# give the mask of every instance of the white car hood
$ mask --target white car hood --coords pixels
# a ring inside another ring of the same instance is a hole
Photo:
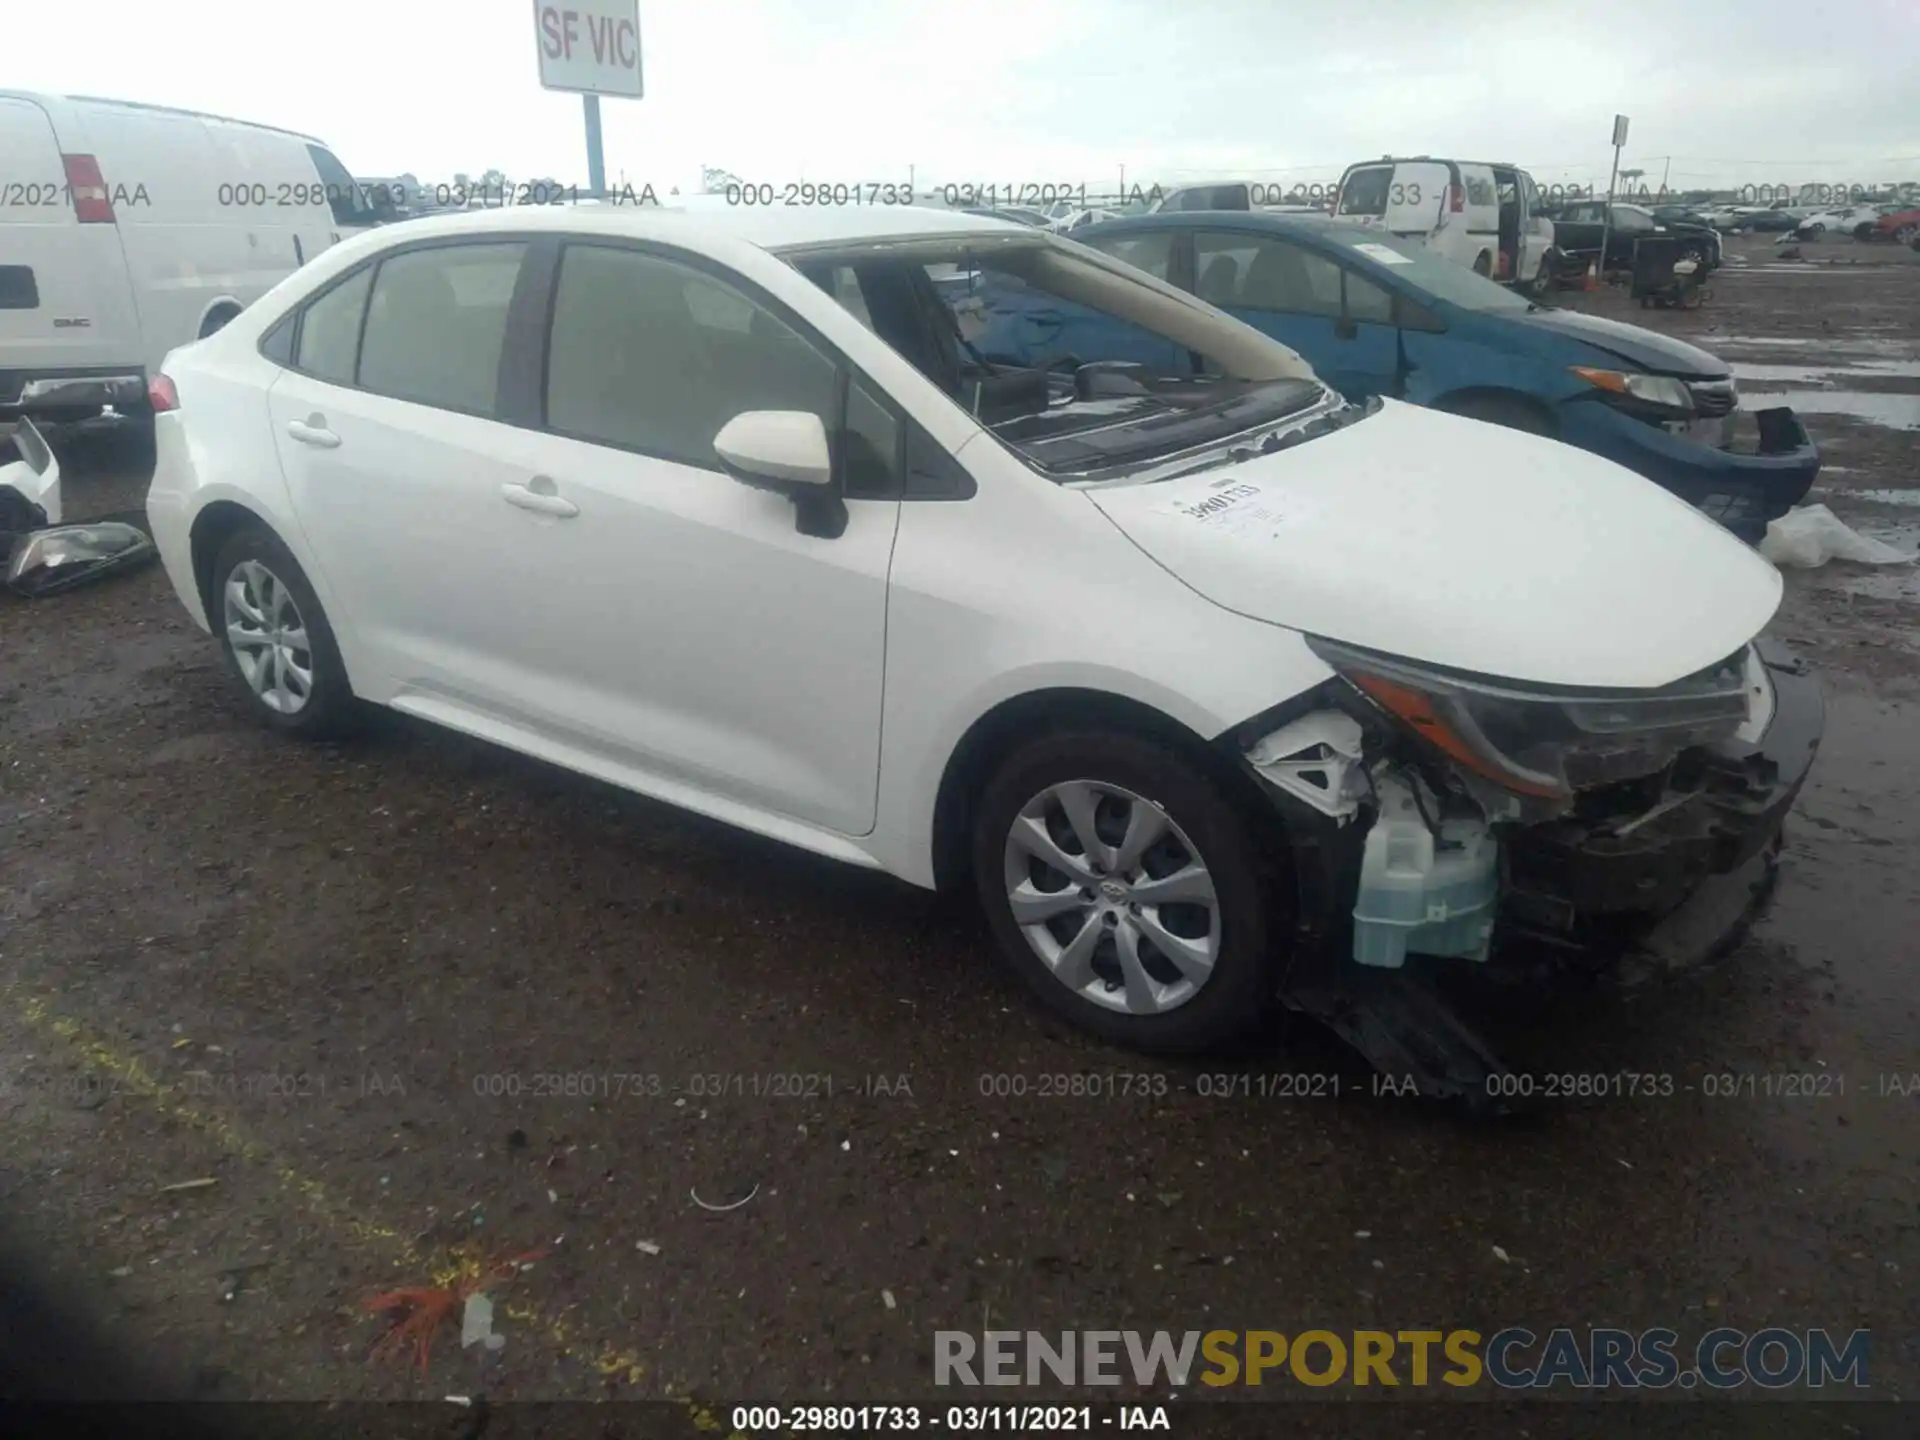
[[[1249,617],[1411,659],[1524,682],[1611,688],[1656,688],[1725,658],[1758,633],[1777,609],[1783,587],[1778,572],[1758,554],[1678,498],[1617,464],[1552,440],[1389,400],[1379,412],[1335,432],[1246,462],[1160,483],[1089,490],[1090,500],[1151,557],[1207,599]]]

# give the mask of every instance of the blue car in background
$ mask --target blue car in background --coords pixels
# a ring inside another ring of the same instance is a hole
[[[1124,219],[1087,227],[1072,238],[1198,296],[1297,351],[1331,387],[1357,402],[1379,394],[1549,436],[1617,461],[1679,495],[1751,542],[1805,495],[1819,469],[1820,453],[1790,408],[1757,411],[1758,446],[1748,452],[1734,449],[1738,395],[1727,364],[1702,349],[1640,327],[1539,304],[1432,253],[1368,229],[1319,219],[1244,212],[1181,212]],[[983,325],[973,347],[987,359],[1051,369],[1102,361],[1131,361],[1171,374],[1193,373],[1200,359],[1123,322],[1035,293],[995,284],[968,298]]]

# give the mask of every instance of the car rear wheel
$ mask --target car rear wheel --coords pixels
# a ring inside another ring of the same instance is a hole
[[[1087,1031],[1147,1052],[1188,1053],[1214,1048],[1251,1032],[1270,1014],[1275,986],[1270,887],[1250,825],[1220,785],[1173,747],[1142,735],[1084,730],[1032,740],[1008,756],[983,791],[973,829],[973,862],[979,896],[1002,952],[1026,984],[1053,1010]]]
[[[244,526],[222,545],[213,563],[209,618],[221,643],[230,670],[240,682],[255,716],[280,733],[308,739],[330,738],[349,730],[356,715],[355,702],[330,625],[305,574],[281,539],[262,526]]]
[[[1483,277],[1490,277],[1492,268],[1492,261],[1490,255],[1484,251],[1475,257],[1472,267],[1474,272]]]

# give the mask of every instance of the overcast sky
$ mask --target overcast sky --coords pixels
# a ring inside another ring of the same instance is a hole
[[[693,186],[704,163],[753,179],[894,180],[1044,181],[1189,179],[1212,173],[1330,182],[1348,162],[1389,152],[1516,160],[1543,182],[1606,180],[1612,114],[1633,118],[1624,163],[1683,185],[1920,180],[1920,0],[1501,0],[963,0],[640,0],[646,99],[603,101],[608,169],[636,184]],[[539,89],[533,0],[5,0],[0,86],[102,95],[200,109],[315,133],[359,175],[414,173],[429,181],[496,166],[511,176],[586,181],[580,99]]]

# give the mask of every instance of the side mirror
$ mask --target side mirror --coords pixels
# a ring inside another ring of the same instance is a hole
[[[727,472],[743,484],[785,496],[795,504],[797,530],[821,538],[836,538],[844,532],[848,518],[844,502],[834,487],[831,454],[823,421],[811,412],[762,410],[739,413],[714,437],[714,448]]]

